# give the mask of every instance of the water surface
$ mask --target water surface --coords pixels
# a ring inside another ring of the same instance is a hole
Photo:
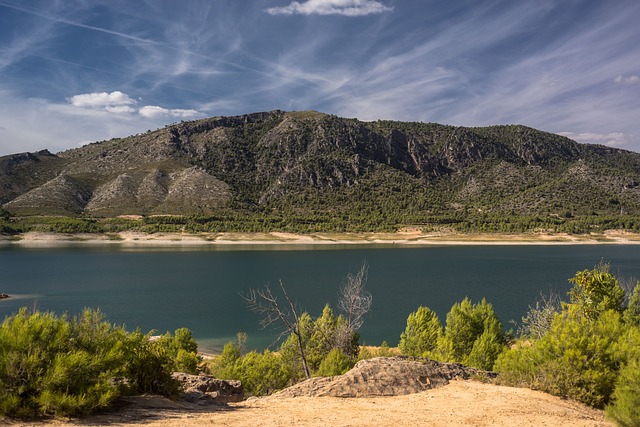
[[[407,315],[422,304],[434,309],[443,321],[452,304],[467,296],[476,302],[485,296],[507,328],[511,319],[519,320],[541,292],[555,290],[564,294],[570,286],[567,280],[579,270],[591,268],[602,260],[610,262],[613,272],[628,278],[640,278],[640,247],[629,245],[459,246],[403,247],[307,246],[261,246],[186,248],[125,249],[117,246],[73,246],[41,249],[10,246],[0,248],[0,291],[16,297],[0,301],[0,319],[23,306],[36,306],[43,310],[76,313],[87,307],[100,307],[112,322],[148,331],[153,329],[162,332],[188,326],[205,350],[217,350],[239,331],[249,332],[251,346],[263,348],[270,344],[278,331],[258,329],[256,315],[248,311],[239,293],[271,283],[273,289],[280,279],[301,308],[317,317],[326,303],[335,306],[339,286],[349,272],[356,273],[363,261],[369,265],[368,291],[373,295],[373,305],[362,331],[362,340],[375,346],[385,340],[395,346],[404,327]]]

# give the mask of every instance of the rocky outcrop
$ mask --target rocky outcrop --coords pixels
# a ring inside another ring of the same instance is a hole
[[[323,378],[312,378],[275,394],[280,397],[296,397],[300,396],[317,397],[323,396],[346,397],[396,396],[420,392],[445,385],[455,379],[468,379],[477,375],[492,377],[496,374],[467,367],[458,363],[442,363],[427,359],[399,357],[377,358],[360,361],[349,371],[343,375]]]
[[[51,215],[69,215],[73,216],[81,213],[91,198],[92,193],[90,188],[85,182],[65,174],[62,174],[42,185],[20,196],[3,206],[6,209],[19,214],[28,215],[36,215],[45,212]]]
[[[220,380],[208,375],[194,375],[183,373],[174,373],[173,378],[177,380],[183,387],[183,391],[182,398],[189,402],[205,403],[210,402],[222,403],[237,402],[244,400],[244,396],[243,387],[240,381],[232,380]]]

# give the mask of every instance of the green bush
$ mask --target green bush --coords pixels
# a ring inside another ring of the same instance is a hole
[[[635,358],[627,363],[621,370],[615,385],[615,390],[612,397],[613,403],[606,408],[606,414],[620,425],[626,427],[634,427],[640,425],[640,359]]]
[[[593,269],[577,272],[575,276],[569,280],[574,285],[569,292],[571,302],[569,305],[570,308],[579,310],[584,315],[592,319],[596,318],[599,314],[606,310],[613,310],[622,312],[625,297],[625,293],[616,277],[609,272],[609,265],[602,263]]]
[[[193,339],[192,332],[186,328],[180,328],[175,331],[174,335],[168,332],[163,336],[158,339],[159,346],[162,347],[162,351],[168,356],[168,368],[173,372],[183,372],[191,374],[198,374],[198,365],[202,362],[202,358],[197,353],[197,342]]]
[[[611,309],[602,313],[598,319],[592,320],[575,312],[570,311],[556,317],[549,332],[542,338],[528,346],[522,343],[503,353],[498,357],[495,367],[504,383],[511,385],[524,385],[556,395],[571,398],[595,407],[602,408],[609,402],[618,373],[619,366],[626,360],[626,353],[620,349],[619,340],[624,336],[625,330],[620,314]]]
[[[436,348],[438,340],[443,335],[443,330],[442,325],[436,313],[427,307],[420,306],[417,310],[409,315],[407,319],[406,330],[401,334],[398,347],[403,355],[418,357],[425,357]]]
[[[326,377],[331,376],[342,375],[353,367],[354,364],[353,359],[348,356],[339,348],[333,348],[322,361],[315,375]]]
[[[127,336],[125,343],[124,377],[128,380],[128,393],[135,394],[142,394],[146,393],[173,396],[179,391],[179,384],[172,377],[174,361],[172,360],[171,355],[161,341],[151,339],[150,334],[144,334],[139,331],[135,331]]]
[[[501,324],[494,312],[492,306],[484,299],[479,303],[473,305],[469,299],[465,298],[462,302],[455,303],[447,315],[444,335],[439,337],[437,346],[430,356],[436,359],[451,362],[460,362],[483,369],[491,369],[495,360],[495,356],[499,353],[498,348],[502,346],[504,341]],[[480,355],[481,348],[490,351],[485,355]],[[474,346],[482,337],[482,342],[478,343],[478,347],[474,353]]]
[[[82,315],[72,318],[66,316],[58,317],[51,313],[31,312],[21,309],[18,313],[5,319],[0,328],[0,412],[6,416],[26,418],[42,415],[69,416],[86,414],[110,404],[120,393],[111,379],[120,375],[124,356],[122,339],[125,335],[124,331],[107,323],[101,313],[85,309]]]
[[[624,321],[629,325],[633,326],[640,327],[640,281],[638,281],[634,288],[629,296],[629,300],[626,308],[624,312]]]
[[[522,338],[514,347],[499,356],[495,366],[503,383],[535,388],[560,396],[572,398],[600,409],[613,401],[606,411],[622,425],[638,425],[637,412],[638,402],[637,393],[638,387],[637,362],[640,358],[640,332],[635,323],[637,288],[631,296],[627,309],[623,311],[624,292],[615,277],[608,270],[608,265],[601,264],[592,270],[579,271],[571,281],[574,285],[569,292],[570,303],[563,303],[561,312],[556,314],[550,328],[537,339],[531,336]]]
[[[471,351],[464,361],[466,365],[489,371],[493,369],[495,361],[499,355],[505,348],[504,344],[499,334],[497,334],[487,329],[483,333],[474,343]]]
[[[267,350],[262,353],[252,351],[242,356],[239,346],[231,342],[225,344],[221,354],[215,358],[210,367],[212,373],[216,378],[241,380],[245,394],[259,396],[266,395],[286,387],[292,383],[292,373],[288,364],[280,355]]]
[[[338,348],[354,362],[358,359],[360,348],[358,344],[359,335],[348,331],[346,327],[346,321],[342,315],[336,316],[327,304],[320,317],[314,319],[307,313],[303,313],[300,317],[300,329],[304,346],[304,351],[311,374],[316,375],[321,363],[334,348]],[[290,366],[294,381],[304,377],[296,336],[290,335],[282,344],[279,352],[282,356],[284,361]]]
[[[178,392],[178,384],[171,377],[172,368],[190,360],[192,353],[182,347],[194,350],[188,331],[177,332],[175,337],[168,335],[157,341],[150,340],[150,335],[139,332],[129,333],[123,328],[110,324],[100,311],[88,309],[76,317],[58,316],[49,312],[29,311],[24,308],[17,313],[6,318],[0,326],[0,415],[21,418],[29,418],[41,416],[74,416],[83,415],[108,406],[123,393],[157,393],[169,395]]]

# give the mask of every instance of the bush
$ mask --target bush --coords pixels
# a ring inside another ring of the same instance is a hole
[[[626,351],[621,349],[619,340],[624,337],[625,330],[620,314],[612,310],[607,310],[595,321],[572,311],[566,312],[562,315],[557,315],[550,330],[543,338],[528,345],[522,342],[498,357],[495,368],[500,374],[501,381],[510,385],[524,385],[556,395],[571,398],[595,407],[602,408],[609,402],[618,373],[619,366],[626,360]]]
[[[343,374],[352,368],[354,364],[353,359],[348,356],[339,348],[333,348],[322,361],[316,373],[317,376],[324,376],[322,377],[341,375]]]
[[[627,363],[621,370],[615,385],[615,390],[612,397],[613,404],[606,408],[606,414],[620,425],[626,427],[632,427],[640,425],[640,359],[635,358]]]
[[[221,354],[215,358],[211,365],[211,373],[218,378],[241,380],[245,393],[249,395],[259,396],[266,395],[286,387],[292,383],[292,373],[286,361],[278,354],[266,350],[262,353],[251,351],[245,355],[241,355],[240,348],[232,342],[226,343]]]
[[[439,338],[437,347],[432,353],[432,357],[441,360],[451,362],[460,362],[483,369],[491,369],[498,352],[498,348],[502,346],[504,341],[500,322],[493,311],[492,305],[483,300],[479,303],[474,304],[466,297],[463,301],[454,304],[446,318],[445,334]],[[481,348],[491,351],[485,355],[480,355]],[[473,352],[476,342],[482,337],[482,342],[478,344],[478,348]]]
[[[465,364],[470,366],[489,371],[492,370],[495,362],[500,353],[505,349],[504,345],[499,335],[489,330],[485,330],[481,336],[476,340],[470,353],[465,359]]]
[[[633,290],[629,296],[629,300],[626,308],[624,312],[624,321],[629,325],[637,327],[640,327],[640,281],[638,281],[635,286]]]
[[[541,294],[541,297],[536,301],[535,306],[529,306],[527,314],[522,317],[522,324],[519,328],[519,332],[520,336],[526,337],[534,339],[538,339],[545,335],[550,328],[556,314],[560,313],[561,307],[561,300],[559,295],[553,292],[548,295]]]
[[[192,335],[191,331],[186,328],[180,328],[175,331],[174,335],[168,332],[163,336],[158,339],[159,346],[162,347],[162,351],[168,356],[168,368],[173,372],[183,372],[191,374],[198,374],[198,365],[202,362],[202,358],[197,353],[197,344]]]
[[[345,318],[341,315],[336,316],[327,304],[320,317],[313,319],[308,313],[304,313],[300,316],[299,323],[307,363],[312,375],[316,375],[321,363],[334,348],[338,348],[353,361],[357,360],[360,349],[358,344],[359,334],[347,331]],[[292,333],[282,344],[279,352],[292,371],[292,377],[295,381],[304,377],[297,339]],[[346,332],[348,336],[344,337]]]
[[[68,416],[87,414],[99,408],[106,407],[120,394],[111,379],[120,375],[124,355],[122,341],[124,331],[107,323],[100,312],[87,310],[76,318],[58,317],[51,313],[29,312],[22,308],[18,313],[5,319],[0,328],[0,412],[8,416],[25,418],[43,415]]]
[[[177,394],[179,390],[179,384],[172,377],[174,362],[166,348],[160,340],[152,340],[149,334],[143,334],[138,330],[128,336],[125,342],[124,376],[128,381],[128,393],[135,394],[142,394],[147,393],[171,396]]]
[[[157,393],[169,395],[178,392],[178,384],[171,377],[172,368],[188,359],[192,353],[179,347],[185,343],[187,348],[193,349],[193,344],[186,337],[191,335],[183,331],[170,339],[151,341],[149,335],[140,332],[128,333],[124,328],[111,325],[100,311],[88,309],[76,317],[58,316],[49,312],[29,311],[23,308],[17,314],[7,317],[0,326],[0,415],[22,418],[29,418],[41,416],[73,416],[84,415],[109,405],[123,393]]]
[[[410,314],[407,319],[407,323],[405,331],[401,334],[398,347],[403,355],[418,357],[425,357],[436,348],[438,340],[443,335],[442,325],[435,312],[425,306],[420,306],[417,311]]]
[[[579,310],[584,315],[592,319],[597,318],[599,314],[606,310],[613,310],[622,312],[625,297],[625,293],[616,277],[609,272],[609,265],[602,263],[593,269],[577,272],[575,276],[569,280],[574,285],[569,292],[571,303],[570,308]]]

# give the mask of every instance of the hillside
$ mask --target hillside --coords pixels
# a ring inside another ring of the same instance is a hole
[[[61,216],[103,218],[124,215],[171,215],[190,216],[180,224],[191,229],[257,231],[391,231],[406,225],[454,227],[459,230],[510,231],[544,228],[585,233],[591,227],[640,230],[640,154],[602,146],[579,144],[564,137],[517,125],[468,128],[433,124],[386,121],[366,122],[313,112],[276,111],[232,117],[217,117],[175,124],[153,132],[95,143],[55,154],[45,151],[0,157],[0,206],[12,216]]]

